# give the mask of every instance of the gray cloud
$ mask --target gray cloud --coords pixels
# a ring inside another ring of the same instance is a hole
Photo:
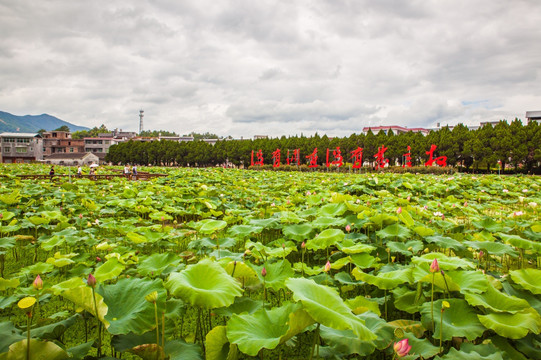
[[[129,2],[101,0],[83,3],[64,0],[41,2],[0,0],[0,109],[20,115],[48,113],[77,124],[138,130],[138,109],[145,108],[146,128],[170,129],[182,133],[194,131],[249,137],[259,133],[273,136],[320,133],[342,136],[361,131],[365,125],[433,126],[436,122],[476,124],[480,121],[522,118],[527,110],[540,110],[541,51],[537,43],[541,35],[541,3],[534,0],[484,0],[374,1],[320,0],[301,2],[234,0],[220,2],[210,1],[136,0]]]

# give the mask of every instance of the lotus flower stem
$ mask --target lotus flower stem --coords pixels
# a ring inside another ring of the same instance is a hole
[[[312,345],[311,353],[310,358],[310,360],[314,359],[313,358],[316,342],[318,340],[319,336],[319,331],[320,323],[318,323],[315,331],[314,334]]]
[[[32,317],[31,311],[26,315],[28,315],[27,318],[27,355],[26,359],[29,360],[31,359],[30,354],[30,335],[31,319],[31,315]]]
[[[155,316],[156,326],[156,336],[157,354],[157,359],[160,352],[159,351],[160,344],[159,337],[159,325],[157,308],[157,304],[155,301],[154,303]]]
[[[97,307],[97,303],[95,295],[95,290],[93,286],[92,287],[92,291],[94,306],[95,311],[96,315],[96,318],[98,322],[98,346],[97,351],[98,357],[101,356],[101,322],[99,318],[98,308]]]
[[[165,356],[165,311],[163,311],[162,314],[162,347],[164,351],[163,355]]]
[[[435,277],[435,273],[433,272],[432,280],[431,297],[431,310],[432,328],[432,329],[433,334],[435,330],[434,317],[433,304],[434,306],[434,287]]]

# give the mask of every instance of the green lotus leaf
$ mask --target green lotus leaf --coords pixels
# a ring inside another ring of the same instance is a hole
[[[382,315],[379,308],[379,304],[375,300],[367,298],[361,295],[353,299],[349,299],[344,302],[351,310],[356,315],[364,313],[370,311],[374,313],[379,316]]]
[[[17,278],[9,279],[5,279],[1,277],[0,278],[0,291],[5,291],[10,288],[17,288],[19,285],[20,284],[20,280]]]
[[[313,228],[320,229],[325,229],[333,227],[337,227],[341,228],[345,226],[347,224],[347,220],[343,218],[329,217],[325,217],[321,216],[317,218],[312,222],[310,224]]]
[[[358,268],[363,269],[369,268],[373,266],[376,261],[376,258],[366,253],[362,253],[358,254],[350,255],[353,264],[357,266]]]
[[[470,293],[482,293],[486,291],[489,286],[489,282],[486,275],[479,271],[474,271],[459,270],[455,271],[449,271],[444,274],[452,280],[450,281],[458,286],[460,292],[464,294],[466,291]]]
[[[76,305],[82,308],[89,313],[96,317],[96,312],[94,303],[93,299],[92,290],[89,286],[82,286],[66,289],[61,292],[61,296],[71,301]],[[96,305],[98,313],[98,318],[105,326],[107,329],[109,326],[109,322],[104,318],[108,311],[108,308],[103,298],[100,294],[96,292],[95,296],[96,300]]]
[[[489,285],[486,292],[479,294],[465,292],[465,300],[472,306],[481,306],[494,312],[501,312],[518,313],[531,307],[526,300],[505,294],[497,290],[491,285]]]
[[[456,350],[455,348],[451,348],[447,354],[442,357],[437,357],[434,359],[441,360],[503,360],[503,356],[499,353],[495,353],[488,355],[481,354],[475,351],[468,352],[460,350]]]
[[[339,330],[324,326],[320,326],[320,336],[331,348],[333,354],[350,355],[357,354],[364,357],[373,353],[377,349],[373,341],[364,341],[357,336],[352,330]]]
[[[413,231],[422,237],[427,237],[435,234],[435,230],[432,229],[427,227],[421,226],[416,226],[414,229],[413,227]]]
[[[299,304],[288,303],[288,304],[269,310],[261,309],[252,314],[233,315],[227,324],[227,337],[232,344],[236,344],[241,352],[254,356],[263,348],[269,349],[273,349],[281,343],[286,341],[296,334],[291,334],[287,337],[290,327],[296,323],[291,321],[292,315],[298,311],[303,311]],[[313,320],[305,316],[302,329],[296,328],[299,332],[309,325],[313,324]]]
[[[490,343],[475,345],[472,343],[463,343],[460,347],[460,351],[467,354],[477,353],[483,356],[487,359],[502,359],[503,354],[499,350],[494,344]]]
[[[397,223],[388,226],[381,230],[376,232],[377,236],[384,239],[391,238],[408,239],[411,235],[411,233],[409,229]]]
[[[238,314],[247,313],[251,314],[258,310],[262,307],[262,301],[257,301],[247,297],[235,297],[235,302],[227,307],[220,308],[213,310],[216,314],[227,317],[231,317],[234,314]]]
[[[211,234],[219,231],[223,229],[227,226],[227,222],[226,222],[222,220],[206,219],[198,222],[199,223],[194,224],[194,226],[200,233],[207,234]]]
[[[422,339],[417,338],[414,334],[409,332],[405,332],[403,337],[408,339],[408,343],[411,347],[411,348],[406,359],[418,359],[421,355],[423,359],[428,359],[434,356],[439,353],[439,347],[435,346],[426,338]]]
[[[48,341],[42,341],[34,339],[30,339],[30,359],[64,360],[69,358],[69,354],[59,346],[52,342]],[[0,355],[0,359],[5,360],[27,360],[27,338],[11,345],[8,352]]]
[[[126,351],[133,354],[144,360],[152,360],[161,359],[165,358],[165,352],[163,348],[155,343],[150,343],[148,344],[143,344],[130,349]]]
[[[337,217],[343,215],[347,209],[346,205],[342,203],[330,203],[332,204],[327,204],[318,209],[318,213],[320,216],[327,217]]]
[[[527,290],[522,288],[520,285],[516,284],[512,285],[509,281],[505,281],[501,283],[504,291],[509,295],[517,297],[528,301],[529,305],[533,308],[539,313],[541,314],[541,299]],[[522,289],[517,289],[519,287]]]
[[[13,247],[16,243],[16,237],[0,237],[0,249],[8,249]],[[8,232],[4,230],[5,227],[0,226],[0,234],[4,233]]]
[[[150,218],[154,220],[161,221],[168,221],[173,219],[173,217],[165,212],[163,211],[157,211],[150,214],[149,217]]]
[[[281,228],[281,225],[278,219],[274,218],[269,218],[265,219],[250,219],[248,222],[249,225],[252,225],[264,228],[265,229],[277,229]]]
[[[342,242],[337,244],[337,246],[340,250],[341,251],[347,254],[369,253],[376,249],[374,246],[361,243],[355,243],[351,240],[350,239],[346,239]]]
[[[14,217],[15,215],[15,213],[8,211],[1,211],[0,209],[0,214],[2,214],[2,217],[0,217],[2,220],[3,221],[8,221]]]
[[[217,326],[208,333],[206,337],[205,350],[206,359],[211,360],[227,360],[232,358],[236,358],[237,348],[235,344],[231,345],[226,335],[226,326]]]
[[[537,253],[541,252],[541,245],[537,242],[531,241],[523,238],[517,235],[510,235],[503,233],[496,234],[506,243],[518,248],[525,250],[532,250]]]
[[[240,283],[245,287],[253,286],[261,283],[254,269],[243,262],[238,262],[240,261],[235,262],[231,261],[226,265],[225,269],[228,274],[239,280]]]
[[[55,295],[60,295],[65,291],[71,289],[77,288],[82,286],[86,286],[86,285],[82,278],[76,277],[74,277],[62,282],[54,285],[50,288],[47,290],[53,293]]]
[[[529,290],[532,293],[537,295],[541,294],[541,270],[537,269],[533,269],[526,269],[514,270],[510,271],[511,279],[516,283],[520,285],[525,289]]]
[[[177,296],[189,304],[209,309],[214,308],[228,306],[234,302],[235,297],[242,295],[242,290],[238,282],[233,278],[218,264],[208,259],[205,259],[194,265],[189,265],[185,270],[179,273],[172,273],[165,285],[173,296]]]
[[[481,221],[472,221],[472,223],[476,228],[486,230],[490,232],[496,232],[501,231],[503,230],[503,226],[501,223],[497,222],[491,218],[487,217],[488,218],[485,218]]]
[[[117,277],[123,271],[125,267],[123,264],[119,263],[117,258],[112,257],[105,262],[95,271],[94,276],[99,283],[105,282],[106,281]]]
[[[49,251],[50,251],[56,247],[61,245],[65,243],[65,237],[61,236],[54,235],[48,239],[43,241],[40,240],[40,245],[44,250]]]
[[[261,283],[265,282],[265,286],[268,288],[271,288],[277,291],[280,289],[285,287],[285,281],[289,278],[294,276],[294,272],[290,263],[288,260],[278,260],[277,262],[271,263],[267,263],[263,265],[257,266],[252,264],[252,267],[255,271]],[[262,275],[262,270],[264,266],[266,270],[266,275],[264,278]]]
[[[180,259],[175,253],[169,252],[160,254],[156,253],[142,259],[139,263],[137,267],[138,273],[144,276],[150,276],[153,272],[153,276],[158,276],[162,274],[168,267],[176,267],[180,263]]]
[[[14,295],[11,295],[6,297],[4,296],[0,296],[0,309],[7,309],[7,308],[12,306],[13,304],[19,300],[19,297]]]
[[[288,225],[283,227],[282,231],[285,236],[294,240],[298,241],[302,241],[306,239],[311,237],[311,234],[314,228],[309,224],[296,224],[294,225]]]
[[[233,237],[244,238],[251,236],[255,234],[260,234],[263,229],[262,227],[251,225],[235,225],[231,227],[227,230],[228,235],[229,235]]]
[[[48,224],[50,220],[46,218],[44,218],[40,216],[32,216],[26,219],[29,221],[35,226],[46,224]]]
[[[424,335],[425,329],[421,322],[412,320],[399,319],[401,320],[397,320],[389,322],[388,324],[409,333],[412,333],[415,337],[419,338]]]
[[[518,351],[514,346],[510,344],[509,339],[498,336],[491,337],[491,342],[499,349],[507,354],[509,359],[518,360],[528,360],[525,355]],[[541,355],[541,349],[539,349],[539,355]]]
[[[201,360],[203,359],[200,346],[195,344],[189,344],[181,340],[170,340],[165,345],[165,353],[169,356],[169,360]]]
[[[472,241],[467,241],[463,243],[474,249],[485,250],[491,255],[502,256],[506,254],[512,257],[518,257],[518,252],[512,247],[506,244],[496,242],[484,241],[486,242]]]
[[[467,269],[474,269],[475,265],[470,261],[457,257],[449,257],[442,253],[436,252],[432,252],[424,255],[420,257],[412,257],[412,263],[418,265],[422,264],[426,264],[430,265],[434,259],[437,259],[440,269],[447,270],[454,270],[458,268]]]
[[[342,230],[338,229],[326,229],[320,233],[314,238],[307,241],[306,248],[312,250],[316,250],[325,249],[331,246],[336,244],[344,239],[345,235]]]
[[[513,339],[520,339],[526,336],[530,332],[535,334],[539,334],[541,327],[541,318],[537,312],[533,309],[530,308],[514,314],[506,313],[492,313],[485,315],[478,315],[480,322],[487,328],[494,330],[498,335]]]
[[[148,241],[146,237],[138,233],[134,232],[128,232],[125,236],[135,244],[140,244],[144,243]]]
[[[132,333],[116,335],[112,336],[111,344],[117,352],[125,352],[131,349],[140,345],[155,343],[156,341],[156,335],[155,331],[150,331],[143,334],[139,335]]]
[[[387,247],[390,249],[391,253],[399,253],[408,256],[410,256],[423,250],[424,246],[423,242],[416,240],[411,240],[404,243],[402,242],[395,242],[393,241],[387,242]]]
[[[32,329],[30,330],[31,337],[35,338],[39,338],[43,340],[60,340],[64,332],[70,327],[75,324],[76,320],[82,316],[79,314],[75,314],[70,317],[61,321],[51,324]]]
[[[398,287],[392,291],[395,299],[394,304],[397,309],[413,314],[417,313],[419,310],[419,306],[423,304],[426,300],[421,288],[421,291],[410,290],[406,287]]]
[[[398,216],[398,217],[408,228],[412,228],[414,225],[414,221],[413,219],[407,210],[403,208],[401,212]]]
[[[451,340],[454,337],[465,337],[469,340],[474,340],[483,334],[485,328],[479,321],[473,308],[469,306],[465,300],[459,299],[448,299],[450,307],[443,312],[443,341]],[[434,301],[434,321],[435,325],[434,338],[440,339],[440,322],[442,314],[441,309],[443,300]],[[431,302],[427,302],[421,306],[421,317],[424,328],[432,329],[431,306]]]
[[[385,225],[393,224],[397,222],[397,220],[398,220],[396,216],[392,216],[384,213],[380,213],[380,214],[373,216],[369,218],[370,222],[374,223],[378,228],[382,228]],[[362,216],[362,213],[358,215],[358,218],[361,214]]]
[[[0,337],[0,354],[8,351],[10,345],[26,338],[26,336],[23,336],[20,330],[15,327],[11,321],[5,321],[0,323],[0,334],[3,334]]]
[[[7,205],[13,205],[19,203],[21,196],[20,191],[17,189],[9,193],[4,194],[0,194],[0,201],[1,201]]]
[[[464,245],[458,241],[452,238],[444,236],[438,235],[434,236],[428,236],[424,238],[427,242],[436,244],[439,247],[445,249],[451,249],[459,251],[464,249]]]
[[[67,351],[70,356],[70,359],[77,360],[83,360],[87,355],[90,351],[94,342],[93,340],[92,340],[70,348]]]
[[[363,321],[353,315],[350,309],[344,303],[338,294],[335,289],[322,285],[318,285],[312,280],[300,278],[291,278],[286,281],[286,285],[293,293],[293,299],[302,303],[304,308],[316,322],[334,329],[343,330],[350,329],[363,340],[375,340],[377,336],[365,326]]]
[[[145,297],[156,290],[158,294],[157,301],[158,311],[161,312],[165,307],[166,292],[164,288],[161,280],[157,279],[153,281],[145,279],[133,278],[124,278],[119,280],[116,284],[108,285],[100,289],[104,301],[108,308],[108,312],[105,318],[109,323],[108,331],[112,334],[126,334],[130,332],[137,334],[142,334],[152,329],[155,325],[154,304],[146,300]]]
[[[387,290],[392,289],[399,285],[406,283],[411,283],[411,268],[407,268],[388,272],[381,272],[377,275],[373,275],[369,274],[363,272],[357,268],[353,268],[352,274],[357,280],[361,280],[365,282],[375,286],[381,289],[385,289]]]

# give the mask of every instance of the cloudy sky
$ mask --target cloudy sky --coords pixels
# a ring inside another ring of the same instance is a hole
[[[317,133],[343,137],[361,131],[364,126],[397,125],[412,127],[431,127],[437,124],[477,124],[481,121],[524,118],[526,110],[541,110],[541,0],[306,0],[291,1],[267,0],[102,0],[84,1],[62,0],[0,0],[0,110],[19,115],[47,113],[76,124],[91,127],[103,124],[111,128],[138,131],[140,108],[145,110],[144,129],[164,129],[187,135],[190,131],[215,133],[221,136],[250,137],[259,134],[273,136]]]

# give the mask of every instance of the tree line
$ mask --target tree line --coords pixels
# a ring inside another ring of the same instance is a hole
[[[438,145],[433,156],[446,156],[448,165],[478,170],[495,168],[500,160],[503,169],[508,164],[514,168],[529,172],[540,170],[541,158],[541,127],[535,120],[524,126],[518,118],[510,123],[502,120],[494,126],[487,124],[475,130],[470,130],[465,126],[460,124],[452,128],[444,127],[437,131],[432,131],[426,136],[420,133],[408,132],[396,135],[391,131],[374,134],[370,131],[366,134],[353,134],[348,137],[340,137],[331,138],[317,134],[311,137],[299,136],[251,140],[218,140],[214,146],[202,141],[185,142],[159,141],[148,142],[130,141],[111,146],[105,160],[115,164],[133,164],[163,166],[216,166],[228,163],[248,167],[251,163],[251,151],[263,150],[264,164],[273,165],[272,153],[277,149],[281,149],[281,163],[285,164],[288,149],[290,153],[299,148],[301,164],[308,164],[307,156],[318,148],[318,165],[326,165],[326,148],[332,150],[339,147],[344,160],[351,163],[351,152],[359,148],[363,148],[363,161],[373,161],[379,147],[383,145],[388,149],[385,153],[390,165],[402,165],[405,160],[403,155],[408,152],[407,147],[410,146],[412,166],[424,165],[428,158],[427,152],[433,144]]]

